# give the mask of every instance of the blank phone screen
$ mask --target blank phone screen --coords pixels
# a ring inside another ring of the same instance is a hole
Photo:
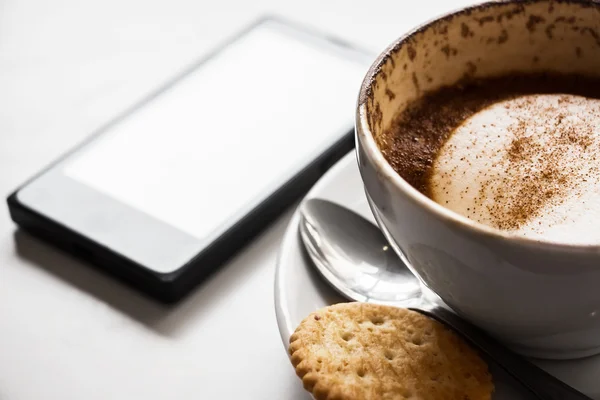
[[[351,59],[288,32],[280,26],[267,23],[259,26],[235,41],[170,88],[113,126],[64,166],[64,175],[187,233],[199,239],[204,239],[223,224],[253,207],[349,130],[352,126],[358,89],[367,67],[364,61]]]

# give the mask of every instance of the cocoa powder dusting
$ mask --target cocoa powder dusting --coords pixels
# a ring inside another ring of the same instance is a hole
[[[556,118],[560,121],[555,126],[560,135],[551,139],[548,146],[538,142],[534,137],[528,135],[529,121],[520,120],[514,125],[508,127],[508,133],[514,137],[511,142],[507,152],[506,174],[508,178],[504,177],[493,193],[494,201],[487,206],[489,212],[498,228],[506,230],[517,229],[541,211],[542,207],[550,201],[565,194],[569,191],[573,172],[561,165],[561,152],[565,150],[564,144],[579,143],[579,135],[575,138],[569,138],[569,134],[558,126],[562,117],[560,113]],[[479,194],[481,198],[488,196],[487,189],[482,187]],[[520,106],[526,108],[531,105],[524,100]],[[515,182],[515,177],[519,177],[520,182]],[[550,113],[558,110],[546,110]]]
[[[600,79],[575,75],[565,75],[550,73],[531,74],[518,74],[486,79],[470,79],[453,86],[445,87],[429,93],[397,115],[390,129],[384,133],[381,149],[385,157],[395,170],[410,184],[425,195],[431,197],[430,177],[437,154],[456,128],[476,113],[498,102],[532,94],[568,94],[600,99]],[[502,163],[507,172],[505,176],[489,176],[490,182],[483,182],[476,201],[477,207],[486,207],[496,226],[501,229],[509,230],[518,228],[538,214],[548,202],[560,202],[566,192],[572,191],[576,184],[574,180],[578,176],[575,165],[566,165],[560,162],[565,151],[585,151],[594,143],[591,136],[594,123],[574,125],[570,122],[568,108],[561,107],[561,97],[556,105],[544,110],[545,126],[549,126],[548,131],[538,139],[533,138],[529,131],[535,124],[530,120],[519,120],[507,129],[506,134],[512,138]],[[516,102],[514,107],[531,107],[526,97]],[[476,208],[468,211],[475,214]]]

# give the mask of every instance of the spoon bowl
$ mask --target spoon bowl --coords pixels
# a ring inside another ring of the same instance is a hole
[[[357,214],[343,207],[325,200],[313,199],[304,203],[301,208],[300,234],[305,247],[318,271],[341,295],[356,301],[389,304],[412,304],[419,300],[422,292],[419,281],[396,255],[377,227]]]

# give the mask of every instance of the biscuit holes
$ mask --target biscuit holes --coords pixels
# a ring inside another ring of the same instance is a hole
[[[435,382],[439,381],[440,377],[439,373],[438,375],[434,375],[430,376],[430,380],[434,382]]]
[[[314,320],[318,321],[322,318],[318,315],[315,315],[314,318]]]
[[[392,359],[393,361],[394,355],[390,350],[389,350],[385,350],[384,355],[386,359],[391,361]]]
[[[468,372],[465,372],[463,376],[464,376],[465,379],[470,379],[472,376],[472,374]]]
[[[403,398],[408,399],[412,397],[412,392],[409,390],[405,389],[402,393]]]
[[[375,325],[382,325],[384,323],[384,319],[383,318],[379,316],[374,316],[376,317],[371,318],[371,322]]]
[[[360,368],[362,369],[358,369],[357,372],[358,377],[363,378],[365,375],[366,374],[364,369]]]
[[[343,340],[347,342],[353,338],[353,334],[349,332],[344,332],[341,337],[342,337]]]
[[[423,344],[423,342],[421,338],[419,337],[413,337],[411,341],[414,345],[419,346]]]
[[[369,332],[373,332],[374,329],[373,328],[371,321],[367,320],[363,321],[360,324],[362,328]]]

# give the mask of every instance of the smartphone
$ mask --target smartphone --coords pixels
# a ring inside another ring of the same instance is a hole
[[[107,124],[87,140],[20,187],[8,197],[9,211],[14,222],[31,233],[81,258],[163,302],[173,302],[180,299],[242,247],[307,190],[334,163],[353,148],[353,115],[360,84],[373,55],[335,38],[309,30],[279,18],[269,17],[255,22],[142,101]]]

